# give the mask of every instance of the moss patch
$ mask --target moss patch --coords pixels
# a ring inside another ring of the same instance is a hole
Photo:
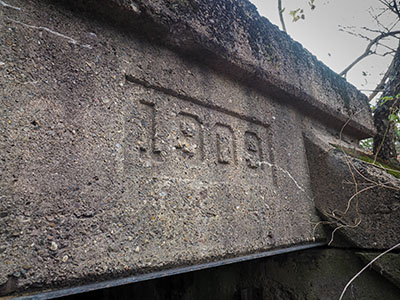
[[[339,150],[343,151],[350,156],[374,165],[397,178],[400,178],[400,169],[399,165],[384,161],[378,158],[375,161],[375,157],[366,153],[357,150],[344,147],[334,144],[330,144],[334,147]]]

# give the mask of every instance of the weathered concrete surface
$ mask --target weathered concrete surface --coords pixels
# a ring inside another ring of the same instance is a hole
[[[263,90],[273,94],[281,101],[288,101],[310,112],[339,130],[345,121],[352,119],[344,130],[360,138],[370,136],[375,130],[371,119],[366,97],[358,92],[354,87],[320,62],[300,45],[273,25],[265,17],[260,17],[254,5],[246,1],[222,0],[192,0],[188,1],[172,0],[145,1],[113,0],[94,4],[92,8],[110,16],[109,10],[119,11],[111,16],[114,20],[132,28],[140,26],[141,30],[157,35],[159,41],[181,52],[188,53],[215,69],[229,73]]]
[[[81,7],[97,11],[130,30],[157,37],[157,43],[161,43],[180,52],[195,58],[214,69],[229,74],[264,92],[274,95],[281,102],[289,102],[316,118],[325,122],[338,132],[346,120],[351,119],[344,131],[358,138],[371,136],[375,131],[370,115],[370,110],[365,95],[361,94],[351,85],[316,59],[298,43],[294,41],[263,17],[259,16],[254,5],[246,1],[222,0],[197,0],[183,1],[177,0],[139,1],[121,0],[104,0],[100,1],[92,1],[90,6],[87,1],[73,1],[75,6],[80,2]]]
[[[258,17],[253,6],[244,1],[192,2],[199,9],[191,10],[186,1],[136,2],[128,11],[125,3],[110,1],[90,5],[83,2],[61,6],[58,2],[10,0],[9,4],[20,9],[0,5],[0,82],[2,93],[0,136],[1,162],[0,201],[0,282],[2,293],[30,291],[78,284],[214,260],[325,239],[323,234],[313,232],[314,223],[319,220],[315,212],[302,134],[311,127],[324,132],[337,132],[349,115],[354,118],[343,133],[347,140],[365,137],[373,131],[365,98],[263,18]],[[96,14],[111,7],[116,15],[121,11],[121,21],[113,27]]]
[[[91,293],[66,297],[62,300],[98,299],[103,300],[147,299],[190,300],[205,299],[238,300],[337,300],[349,279],[365,265],[352,251],[332,249],[299,252],[271,257],[256,261],[215,268],[131,285],[98,291]],[[375,300],[380,299],[397,300],[400,293],[400,289],[373,270],[366,270],[349,288],[343,299],[348,300],[352,299]]]
[[[320,299],[335,300],[339,298],[345,286],[351,278],[366,265],[351,251],[334,249],[326,249],[324,250],[309,250],[299,254],[294,253],[269,259],[266,263],[267,276],[275,282],[278,282],[288,290],[291,291],[292,298],[284,296],[276,299],[294,299],[315,300]],[[366,270],[348,289],[343,299],[397,299],[400,292],[398,288],[377,273],[371,270]],[[272,299],[275,299],[274,294],[270,294]]]
[[[340,229],[337,233],[342,234],[351,245],[364,249],[389,249],[399,241],[400,216],[400,180],[373,165],[351,156],[346,153],[341,149],[327,144],[315,137],[306,138],[307,150],[315,204],[322,218],[334,229]]]
[[[400,253],[388,253],[383,256],[377,260],[371,265],[374,270],[400,288]],[[369,263],[381,253],[367,252],[360,252],[356,253],[366,264]]]

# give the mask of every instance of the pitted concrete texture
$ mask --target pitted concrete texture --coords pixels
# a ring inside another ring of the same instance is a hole
[[[319,220],[315,212],[303,139],[304,130],[311,126],[323,131],[337,132],[346,117],[360,110],[345,132],[348,139],[367,136],[373,130],[365,98],[256,13],[251,5],[244,1],[227,2],[225,8],[206,1],[131,2],[129,12],[125,4],[109,1],[89,4],[64,2],[10,0],[0,6],[0,84],[2,88],[0,130],[1,163],[0,240],[0,292],[4,294],[68,286],[209,261],[282,247],[313,242],[324,239],[323,233],[313,233],[314,223]],[[101,15],[106,9],[122,17],[117,25]],[[212,47],[226,44],[220,26],[225,26],[224,33],[232,33],[230,49]],[[241,15],[232,19],[233,24],[242,24],[236,32],[225,23],[229,14]],[[170,25],[182,12],[182,27]],[[228,15],[204,16],[207,4],[209,11]],[[204,46],[196,56],[194,50],[200,41]],[[182,11],[182,4],[199,8]],[[303,105],[310,111],[298,110]]]
[[[321,216],[333,229],[341,229],[335,233],[342,235],[351,245],[361,249],[388,249],[394,246],[399,239],[400,217],[400,198],[399,191],[400,183],[399,179],[389,174],[384,170],[377,167],[370,163],[354,157],[345,152],[346,148],[332,146],[322,147],[323,142],[314,137],[306,138],[307,150],[315,205]]]
[[[115,22],[121,23],[132,30],[138,29],[142,32],[156,36],[158,41],[182,53],[188,54],[214,69],[230,74],[251,86],[275,95],[278,102],[288,102],[324,121],[337,130],[341,129],[343,123],[350,119],[344,131],[359,138],[368,137],[375,131],[366,97],[344,79],[325,66],[299,44],[258,14],[256,7],[247,1],[225,0],[158,0],[154,1],[140,0],[105,0],[101,1],[92,1],[92,6],[83,1],[82,7],[88,7],[110,17]]]

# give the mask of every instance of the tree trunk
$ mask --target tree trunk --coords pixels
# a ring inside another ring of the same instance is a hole
[[[397,161],[397,152],[395,146],[396,133],[395,132],[395,126],[394,122],[389,122],[389,115],[394,111],[400,109],[400,99],[396,99],[396,97],[400,92],[400,43],[393,61],[394,66],[389,77],[383,97],[393,97],[393,100],[379,100],[377,107],[374,112],[374,122],[378,132],[374,138],[374,153],[377,157],[387,161]]]

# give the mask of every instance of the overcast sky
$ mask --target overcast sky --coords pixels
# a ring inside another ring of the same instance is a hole
[[[363,26],[374,28],[378,26],[369,13],[379,14],[379,0],[315,0],[316,9],[312,11],[308,4],[308,0],[283,0],[283,7],[285,7],[285,20],[288,33],[291,37],[299,42],[319,59],[335,71],[339,73],[341,71],[365,50],[368,41],[351,35],[347,33],[339,31],[339,25],[346,26],[354,26],[356,32],[363,33],[367,33],[359,28]],[[347,79],[358,88],[363,90],[374,89],[379,82],[382,75],[386,70],[391,61],[391,57],[389,55],[385,57],[377,56],[367,58],[348,73]],[[257,6],[260,14],[266,17],[273,23],[280,26],[277,4],[277,0],[249,0]],[[288,11],[303,7],[306,19],[293,23]],[[386,22],[386,25],[394,20],[389,12],[388,16],[382,18],[382,22]],[[369,37],[375,37],[376,33],[370,33]],[[392,47],[397,46],[396,42],[392,41]],[[368,76],[363,76],[362,71],[367,72]],[[366,90],[365,94],[370,94]]]

